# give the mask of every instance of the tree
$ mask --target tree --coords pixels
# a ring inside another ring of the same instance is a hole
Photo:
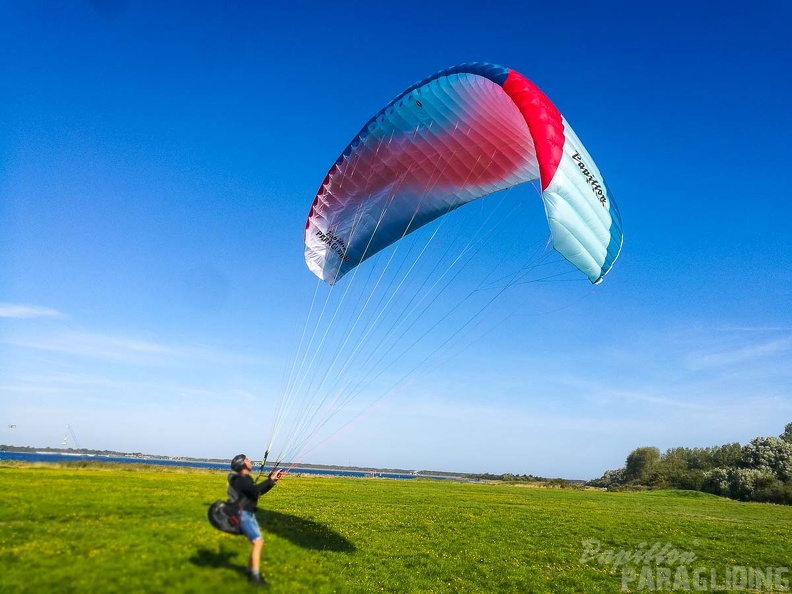
[[[719,446],[712,447],[712,457],[711,462],[712,468],[722,468],[737,467],[740,463],[742,456],[742,448],[739,443],[735,442]]]
[[[775,437],[758,437],[742,448],[742,467],[752,469],[771,474],[777,479],[784,483],[792,483],[792,444]]]
[[[654,466],[660,459],[660,452],[658,448],[650,446],[637,448],[629,454],[626,460],[625,467],[625,479],[628,481],[638,481],[649,474]]]
[[[792,443],[792,421],[785,426],[784,432],[780,435],[780,439],[788,443]]]

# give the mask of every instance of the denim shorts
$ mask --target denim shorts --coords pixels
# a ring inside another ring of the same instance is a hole
[[[243,534],[252,542],[258,539],[262,538],[260,529],[254,513],[242,510],[240,513],[240,528]]]

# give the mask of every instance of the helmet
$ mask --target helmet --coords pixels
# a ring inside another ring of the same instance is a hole
[[[248,457],[244,454],[237,454],[231,461],[231,466],[232,470],[236,471],[240,471],[246,467],[245,460]]]

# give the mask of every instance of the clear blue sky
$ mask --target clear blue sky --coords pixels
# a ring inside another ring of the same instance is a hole
[[[520,2],[362,3],[122,2],[76,0],[70,3],[6,2],[0,29],[0,421],[0,443],[57,446],[70,424],[83,447],[227,458],[242,450],[258,458],[269,437],[271,415],[294,350],[295,331],[316,283],[302,257],[302,230],[310,203],[329,166],[367,119],[407,86],[443,68],[467,61],[489,61],[513,68],[531,79],[554,101],[594,156],[619,204],[625,228],[625,247],[611,274],[596,288],[558,284],[447,365],[419,379],[309,458],[313,462],[473,471],[511,472],[589,478],[620,465],[635,446],[703,446],[779,434],[792,416],[792,210],[788,140],[792,134],[792,43],[787,29],[792,12],[784,3],[685,4],[583,3],[542,7]],[[530,241],[544,242],[547,233],[538,205]]]

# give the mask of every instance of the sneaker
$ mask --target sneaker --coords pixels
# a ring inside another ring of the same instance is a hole
[[[248,581],[251,585],[258,586],[263,586],[267,584],[260,574],[255,574],[249,573]]]

